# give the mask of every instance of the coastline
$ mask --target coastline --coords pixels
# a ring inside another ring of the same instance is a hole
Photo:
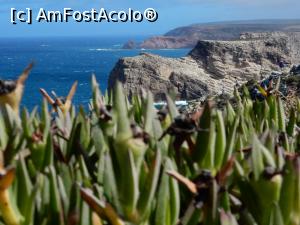
[[[102,93],[106,92],[108,77],[110,72],[119,58],[138,55],[144,50],[125,50],[121,49],[122,43],[130,37],[58,37],[54,38],[48,37],[21,38],[0,38],[0,77],[3,79],[14,79],[23,68],[29,61],[35,61],[36,65],[34,70],[28,81],[28,84],[25,89],[25,97],[22,102],[22,106],[26,106],[31,109],[37,104],[41,102],[40,95],[38,89],[42,87],[48,89],[55,91],[58,95],[64,95],[67,91],[67,87],[71,85],[74,80],[79,80],[78,89],[82,94],[74,97],[74,101],[77,105],[81,104],[87,107],[91,96],[89,90],[90,76],[95,73],[99,81]],[[169,50],[146,50],[158,54],[169,57],[180,57],[186,55],[191,49]]]

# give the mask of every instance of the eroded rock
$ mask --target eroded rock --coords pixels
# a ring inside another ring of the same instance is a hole
[[[199,41],[195,48],[185,57],[181,58],[168,58],[145,53],[135,57],[127,57],[119,60],[115,67],[110,74],[108,86],[112,88],[117,80],[121,81],[128,92],[137,92],[142,88],[153,91],[156,100],[163,99],[164,94],[169,90],[175,90],[179,99],[189,99],[202,98],[210,94],[227,93],[232,93],[234,87],[237,82],[242,83],[252,79],[259,79],[265,75],[269,74],[273,71],[289,70],[292,65],[300,64],[300,33],[281,33],[277,32],[272,33],[248,34],[243,40],[229,41]]]

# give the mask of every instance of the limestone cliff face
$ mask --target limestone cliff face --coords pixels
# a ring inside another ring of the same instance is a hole
[[[199,41],[196,47],[190,52],[189,56],[196,60],[201,68],[205,69],[206,72],[215,75],[215,79],[224,78],[227,76],[235,76],[239,78],[252,78],[261,74],[275,70],[279,70],[279,65],[283,62],[286,64],[290,65],[299,63],[300,57],[300,33],[277,33],[266,33],[244,34],[241,35],[241,39],[236,41]]]
[[[182,48],[193,48],[197,42],[197,41],[194,40],[196,39],[184,37],[176,37],[160,36],[156,36],[158,37],[153,37],[146,40],[141,43],[139,47],[141,48],[148,49],[163,49]],[[123,47],[126,48],[126,46]]]
[[[111,73],[109,79],[109,88],[112,88],[117,80],[121,81],[128,92],[136,92],[143,88],[152,91],[155,95],[156,100],[163,98],[165,92],[174,88],[178,93],[180,98],[196,98],[208,94],[210,90],[209,90],[208,86],[214,85],[209,83],[211,80],[209,75],[205,73],[203,69],[199,68],[197,62],[190,57],[181,58],[179,59],[167,58],[151,54],[142,54],[135,57],[120,59]]]
[[[223,91],[228,93],[232,92],[234,85],[238,82],[244,82],[252,78],[258,78],[273,71],[280,71],[279,65],[285,64],[289,67],[295,64],[300,64],[300,33],[277,33],[242,34],[240,40],[232,41],[199,41],[195,48],[185,57],[176,59],[172,58],[166,58],[151,54],[143,54],[135,57],[131,57],[120,59],[110,74],[108,87],[112,88],[117,80],[121,81],[128,92],[135,92],[142,88],[150,90],[155,94],[156,100],[163,98],[165,92],[170,89],[175,90],[178,94],[178,98],[185,99],[191,99],[205,97],[210,94],[218,93]]]

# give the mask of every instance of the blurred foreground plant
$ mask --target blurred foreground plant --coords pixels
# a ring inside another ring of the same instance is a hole
[[[0,214],[1,224],[95,224],[111,224],[115,225],[132,224],[159,224],[164,225],[187,224],[209,224],[224,225],[228,224],[253,225],[276,224],[293,225],[300,224],[300,167],[299,144],[300,103],[286,114],[282,100],[276,95],[270,94],[262,101],[252,100],[246,87],[241,95],[235,90],[235,106],[228,103],[223,111],[218,110],[212,101],[208,101],[200,110],[191,115],[180,115],[171,98],[167,96],[167,107],[159,111],[154,108],[152,93],[145,93],[141,96],[135,96],[129,101],[124,94],[121,84],[117,84],[111,96],[101,94],[98,83],[93,75],[92,80],[92,89],[93,95],[88,113],[83,107],[76,110],[70,105],[67,110],[57,107],[57,116],[52,117],[46,101],[39,111],[35,109],[29,113],[25,108],[19,118],[8,105],[3,107],[0,117],[0,147],[2,156],[0,171]],[[72,97],[75,91],[71,91]]]

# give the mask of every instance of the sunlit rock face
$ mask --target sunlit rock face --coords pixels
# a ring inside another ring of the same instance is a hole
[[[180,58],[168,58],[145,53],[135,57],[128,57],[120,59],[110,74],[108,86],[112,88],[117,80],[121,81],[128,93],[138,92],[142,88],[153,92],[156,100],[160,100],[168,90],[175,90],[179,99],[189,99],[202,98],[208,95],[222,92],[231,93],[234,87],[237,82],[244,82],[250,79],[257,79],[274,71],[289,70],[293,65],[300,64],[300,33],[296,32],[290,33],[275,32],[273,33],[246,33],[241,35],[239,40],[231,41],[199,41],[196,46],[186,57]]]

